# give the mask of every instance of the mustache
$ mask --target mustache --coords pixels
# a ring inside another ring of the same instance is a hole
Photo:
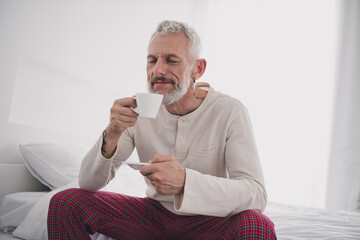
[[[171,79],[163,77],[155,77],[151,80],[151,84],[153,87],[154,83],[155,83],[159,81],[161,81],[163,83],[169,83],[176,84],[174,83],[176,82]]]

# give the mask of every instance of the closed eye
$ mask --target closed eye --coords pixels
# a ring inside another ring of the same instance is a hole
[[[178,63],[178,61],[172,60],[167,60],[167,62],[173,64]]]
[[[175,64],[179,62],[179,59],[175,57],[171,56],[171,57],[166,58],[166,61],[171,64]]]
[[[156,63],[157,61],[158,60],[154,57],[148,57],[147,59],[147,63]]]

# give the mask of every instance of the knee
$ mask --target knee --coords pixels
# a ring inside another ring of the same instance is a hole
[[[55,194],[54,195],[50,200],[50,208],[58,206],[65,207],[73,207],[74,200],[79,201],[83,192],[83,190],[75,188],[71,188],[73,189],[69,189],[63,190]]]
[[[248,210],[238,214],[234,216],[236,220],[235,225],[234,233],[237,239],[276,239],[276,235],[274,225],[270,219],[264,215],[255,211]]]

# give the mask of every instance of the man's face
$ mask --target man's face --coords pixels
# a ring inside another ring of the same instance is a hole
[[[173,33],[165,36],[155,35],[155,36],[150,43],[148,51],[147,62],[147,68],[148,88],[149,92],[157,93],[164,95],[163,103],[166,105],[171,104],[179,100],[188,90],[191,80],[192,64],[188,46],[189,42],[184,33]]]

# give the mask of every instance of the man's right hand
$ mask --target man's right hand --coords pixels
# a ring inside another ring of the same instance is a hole
[[[136,99],[128,97],[129,98],[125,98],[116,100],[111,108],[110,113],[110,122],[106,129],[106,134],[103,134],[105,138],[103,142],[102,151],[104,157],[109,158],[113,155],[116,149],[117,143],[123,131],[129,127],[134,126],[137,119],[138,115],[132,108],[136,108]],[[104,143],[105,140],[105,145]]]

